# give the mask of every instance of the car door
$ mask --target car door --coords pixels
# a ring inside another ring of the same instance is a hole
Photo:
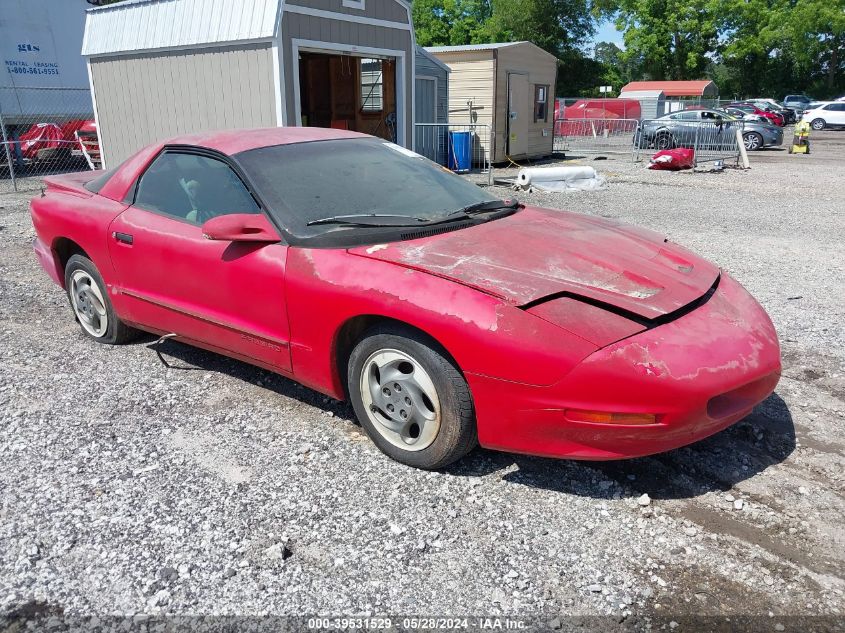
[[[695,143],[695,139],[701,115],[700,111],[689,110],[681,112],[677,115],[678,119],[675,124],[677,129],[676,138],[678,145],[685,147],[693,147]]]
[[[201,225],[213,217],[235,213],[263,213],[243,182],[224,158],[202,151],[167,149],[153,160],[136,185],[131,206],[113,221],[109,230],[109,247],[127,320],[162,333],[174,333],[181,339],[262,363],[284,371],[290,371],[289,333],[284,291],[287,248],[283,243],[262,243],[215,241],[204,238]]]
[[[837,125],[835,126],[845,125],[845,103],[832,103],[824,107],[824,117],[826,122],[831,125]]]

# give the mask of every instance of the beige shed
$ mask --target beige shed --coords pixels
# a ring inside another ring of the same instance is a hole
[[[86,56],[104,162],[111,167],[144,145],[163,138],[210,129],[305,125],[353,130],[376,135],[411,148],[414,141],[415,40],[409,1],[405,0],[126,0],[88,11],[82,53]]]
[[[558,59],[529,41],[458,46],[442,46],[425,48],[452,69],[449,76],[449,123],[454,124],[472,123],[488,125],[493,139],[486,139],[485,128],[477,128],[479,141],[491,154],[493,163],[505,162],[509,157],[514,159],[543,157],[552,153],[553,145],[554,89],[556,83]]]

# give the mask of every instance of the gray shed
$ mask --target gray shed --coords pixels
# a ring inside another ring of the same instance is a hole
[[[641,109],[641,120],[647,120],[654,119],[662,116],[665,112],[665,93],[661,90],[627,90],[623,89],[620,93],[619,98],[639,100]]]
[[[403,0],[159,0],[130,0],[88,10],[82,52],[86,58],[105,163],[112,166],[144,145],[166,137],[210,129],[307,125],[355,130],[387,138],[407,147],[413,146],[415,41],[409,2]]]
[[[415,151],[443,165],[446,159],[446,129],[444,125],[448,123],[449,91],[449,67],[421,47],[416,48],[415,106],[415,123],[418,124],[415,130]]]

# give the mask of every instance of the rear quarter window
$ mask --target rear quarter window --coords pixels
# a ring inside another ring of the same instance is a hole
[[[100,191],[119,168],[116,167],[105,171],[83,185],[85,189],[94,193],[99,193]]]

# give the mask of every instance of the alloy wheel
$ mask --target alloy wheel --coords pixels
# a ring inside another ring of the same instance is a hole
[[[758,149],[762,146],[761,140],[758,134],[754,133],[749,133],[744,138],[744,144],[747,151],[753,151]]]

